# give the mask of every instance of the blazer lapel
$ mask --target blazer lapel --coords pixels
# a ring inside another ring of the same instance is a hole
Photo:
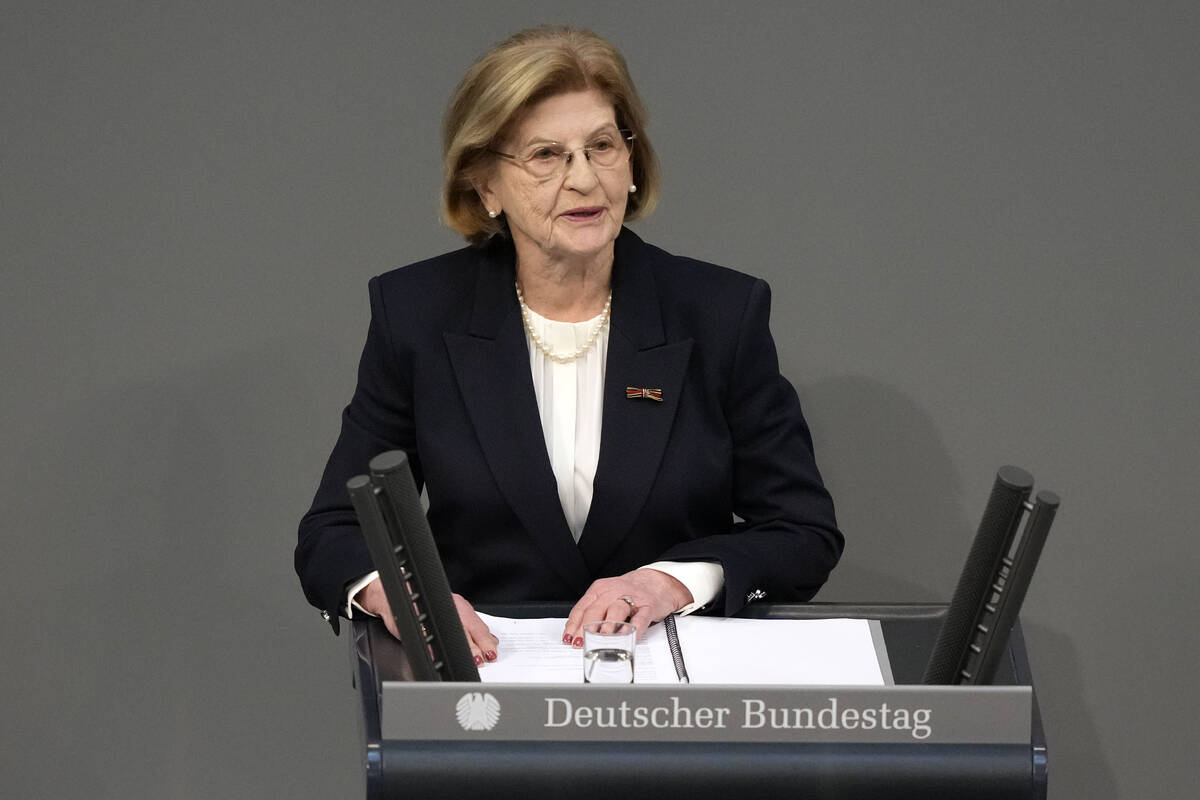
[[[614,265],[612,318],[605,377],[603,415],[599,463],[593,484],[593,501],[578,547],[591,570],[599,570],[632,527],[654,483],[673,424],[694,340],[666,341],[658,297],[645,246],[632,232],[624,231],[617,241]],[[662,401],[627,397],[627,387],[662,389]]]
[[[527,346],[513,287],[514,273],[511,250],[506,254],[489,247],[480,263],[470,327],[467,334],[447,332],[442,335],[472,424],[496,483],[521,523],[544,552],[551,567],[581,594],[591,582],[590,574],[566,523],[546,449],[529,366]]]

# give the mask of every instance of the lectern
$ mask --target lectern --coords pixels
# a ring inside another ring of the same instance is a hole
[[[1033,478],[1015,466],[1001,469],[951,605],[750,604],[742,615],[783,619],[852,618],[878,620],[894,685],[889,687],[741,686],[510,686],[483,683],[469,656],[435,544],[402,451],[373,458],[370,473],[347,484],[406,644],[402,646],[375,620],[354,620],[351,641],[355,683],[361,695],[368,798],[460,798],[474,796],[536,798],[735,798],[830,797],[869,800],[942,797],[982,800],[1046,798],[1046,742],[1016,614],[1059,500],[1047,491],[1028,503]],[[496,616],[565,618],[568,603],[480,607]],[[1015,536],[1026,510],[1030,511],[1023,536]]]
[[[1047,759],[1045,739],[1020,625],[1015,624],[992,682],[999,686],[1028,687],[1031,696],[1027,742],[926,743],[653,741],[386,740],[381,736],[384,683],[413,679],[401,647],[376,620],[355,619],[352,624],[351,650],[354,681],[361,699],[367,798],[461,798],[469,796],[584,799],[593,798],[739,798],[844,798],[868,800],[941,797],[986,800],[1047,797]],[[897,690],[920,685],[948,608],[943,604],[756,604],[749,606],[742,614],[758,618],[861,618],[880,619]],[[509,617],[566,617],[569,604],[523,604],[481,607],[485,612]],[[979,692],[985,689],[942,686],[942,692]],[[458,684],[484,691],[488,684]]]

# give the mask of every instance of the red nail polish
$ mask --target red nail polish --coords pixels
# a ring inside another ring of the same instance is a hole
[[[474,661],[477,667],[483,665],[483,658],[479,655],[474,655]]]
[[[565,633],[562,640],[564,644],[568,644],[569,645],[573,643],[573,637],[569,633]]]
[[[576,636],[573,642],[573,647],[583,647],[583,638],[580,636]]]
[[[492,662],[497,659],[497,654],[493,651],[489,650],[484,653],[484,657],[486,661]]]

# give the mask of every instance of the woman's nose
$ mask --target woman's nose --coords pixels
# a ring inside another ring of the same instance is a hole
[[[582,187],[589,188],[596,183],[598,179],[595,166],[591,162],[583,148],[566,154],[566,169],[565,178],[567,184],[577,188]]]

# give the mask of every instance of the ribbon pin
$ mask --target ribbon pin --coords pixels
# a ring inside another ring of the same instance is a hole
[[[638,399],[643,398],[652,400],[658,402],[663,402],[662,392],[662,388],[650,388],[626,387],[626,393],[627,399]]]

